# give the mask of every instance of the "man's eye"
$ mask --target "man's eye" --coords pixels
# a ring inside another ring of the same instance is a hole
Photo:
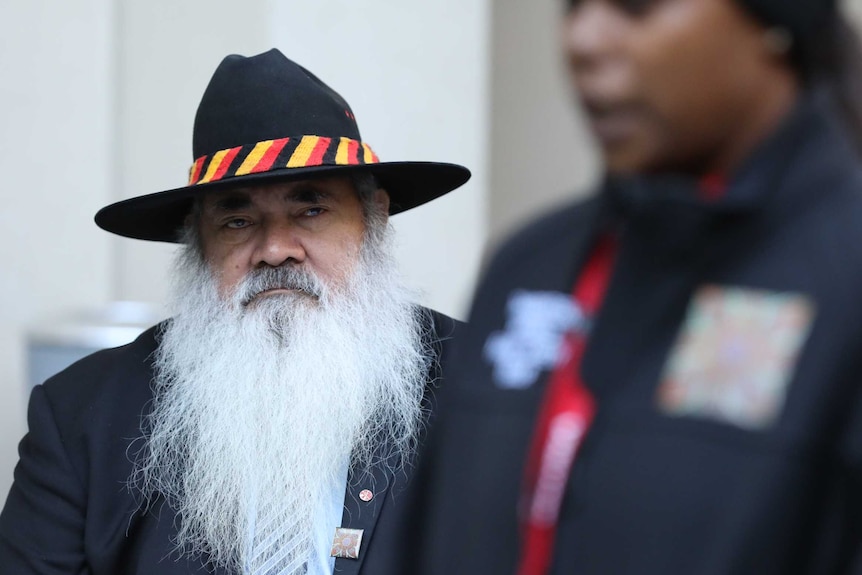
[[[306,209],[303,213],[303,215],[312,217],[320,215],[325,211],[323,207],[312,207]]]
[[[245,219],[240,218],[236,218],[230,220],[225,223],[225,227],[232,229],[240,229],[250,226],[251,222]]]

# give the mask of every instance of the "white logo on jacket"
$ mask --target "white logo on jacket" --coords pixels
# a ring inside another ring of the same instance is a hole
[[[524,389],[533,385],[541,371],[553,368],[560,359],[561,345],[566,334],[572,331],[585,329],[587,320],[583,312],[570,295],[558,292],[534,292],[518,290],[511,293],[506,307],[507,317],[504,329],[490,334],[484,346],[484,357],[493,367],[493,380],[498,387],[506,389]]]

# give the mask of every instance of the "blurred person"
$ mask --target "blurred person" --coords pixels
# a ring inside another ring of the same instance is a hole
[[[431,475],[424,497],[424,533],[419,548],[423,575],[485,574],[556,575],[762,575],[862,573],[862,385],[862,206],[857,41],[833,2],[821,0],[574,0],[567,3],[562,36],[568,67],[607,166],[597,196],[554,210],[512,237],[496,254],[483,278],[439,400],[440,413],[421,462]]]
[[[430,391],[440,377],[442,353],[457,326],[454,320],[414,304],[395,267],[388,216],[427,202],[463,184],[471,174],[459,165],[424,162],[382,163],[360,136],[351,107],[325,83],[275,50],[252,57],[227,56],[215,71],[196,113],[193,140],[194,161],[186,187],[129,199],[101,209],[95,220],[103,229],[130,238],[183,243],[175,262],[172,294],[176,317],[151,329],[129,345],[89,356],[33,390],[29,411],[29,432],[21,442],[14,483],[0,518],[0,571],[12,575],[233,573],[247,575],[346,573],[396,574],[389,566],[405,525],[411,521],[403,504],[416,446],[429,417]]]

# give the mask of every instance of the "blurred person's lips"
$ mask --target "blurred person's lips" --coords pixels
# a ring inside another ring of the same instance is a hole
[[[603,98],[594,97],[587,95],[583,95],[583,102],[593,133],[603,144],[611,146],[628,140],[638,128],[642,118],[640,108],[632,103],[621,101],[617,102]]]

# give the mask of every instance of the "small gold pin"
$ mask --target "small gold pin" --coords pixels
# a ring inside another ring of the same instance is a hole
[[[374,495],[372,491],[368,489],[363,489],[359,494],[359,498],[364,502],[369,502],[373,499]]]
[[[341,558],[358,559],[363,533],[363,529],[353,529],[338,527],[335,531],[331,553],[331,557]]]

